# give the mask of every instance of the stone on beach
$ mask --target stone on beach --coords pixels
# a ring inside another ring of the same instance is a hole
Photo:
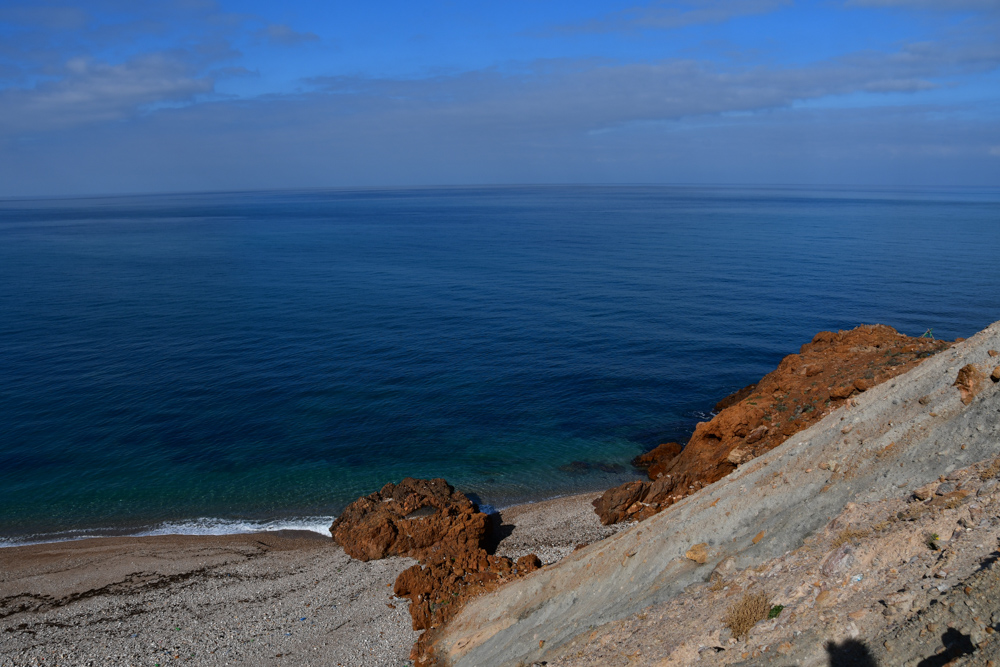
[[[488,516],[463,494],[457,491],[443,479],[423,480],[405,477],[399,484],[388,483],[379,491],[354,501],[337,518],[331,527],[332,538],[351,556],[364,561],[392,556],[428,557],[438,553],[456,553],[481,549],[488,531]],[[428,513],[427,508],[436,510]]]

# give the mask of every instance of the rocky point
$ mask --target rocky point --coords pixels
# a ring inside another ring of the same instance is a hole
[[[885,325],[863,325],[848,331],[820,332],[796,354],[787,355],[775,370],[755,384],[745,387],[716,404],[717,413],[710,421],[699,423],[686,446],[682,448],[678,443],[666,443],[636,459],[635,464],[648,471],[650,482],[630,482],[609,490],[594,502],[595,510],[605,525],[621,521],[646,519],[697,490],[726,476],[738,466],[776,447],[792,435],[812,425],[859,393],[908,371],[925,359],[951,346],[949,342],[921,337],[909,337]],[[963,396],[975,396],[985,377],[981,373],[968,371],[958,379]]]
[[[394,584],[394,594],[411,600],[410,611],[414,630],[424,631],[411,652],[411,659],[418,665],[432,664],[434,660],[430,647],[434,632],[458,612],[466,600],[486,593],[513,579],[541,568],[541,561],[533,554],[523,556],[516,561],[489,553],[486,547],[492,521],[470,499],[441,478],[428,480],[405,478],[398,484],[387,483],[380,491],[358,499],[348,506],[330,527],[333,538],[350,556],[364,561],[394,556],[417,558],[419,562],[401,573]]]

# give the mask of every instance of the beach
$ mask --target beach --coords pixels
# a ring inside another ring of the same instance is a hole
[[[98,538],[0,549],[0,667],[35,665],[167,665],[187,662],[202,665],[404,665],[417,635],[412,629],[407,600],[393,597],[392,585],[398,574],[416,561],[402,557],[364,562],[350,558],[329,538],[309,531],[281,531],[223,536],[169,536]],[[501,510],[502,539],[496,553],[513,557],[535,552],[549,565],[571,552],[577,545],[597,541],[627,526],[602,526],[589,502],[598,494],[581,494]]]

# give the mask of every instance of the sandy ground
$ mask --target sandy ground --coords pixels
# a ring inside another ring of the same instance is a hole
[[[230,665],[404,666],[417,633],[411,630],[407,600],[394,598],[391,587],[398,573],[415,562],[401,557],[365,563],[351,559],[328,538],[305,531],[222,536],[170,536],[94,539],[0,549],[0,667],[36,665],[139,665],[153,667],[171,664]],[[595,541],[624,528],[601,526],[590,504],[594,493],[508,508],[502,512],[500,554],[516,557],[533,551],[550,564],[573,550],[577,544]]]

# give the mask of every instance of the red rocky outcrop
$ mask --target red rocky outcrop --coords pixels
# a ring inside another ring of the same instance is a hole
[[[330,527],[333,538],[352,557],[365,561],[389,556],[430,557],[437,553],[453,554],[481,549],[487,534],[488,516],[480,511],[464,494],[458,492],[443,479],[428,480],[405,478],[398,484],[387,483],[380,491],[358,499],[349,505]]]
[[[652,482],[631,482],[608,491],[593,504],[602,521],[607,524],[623,520],[641,520],[658,512],[694,491],[727,475],[739,465],[774,448],[792,435],[812,425],[852,396],[911,369],[923,359],[949,347],[951,343],[925,338],[911,338],[883,325],[865,325],[849,331],[819,333],[797,353],[785,357],[776,369],[755,385],[744,388],[717,404],[718,413],[711,421],[699,423],[686,446],[678,453],[673,444],[662,445],[640,458]],[[961,376],[956,384],[967,391],[975,382]]]
[[[358,499],[346,508],[330,528],[334,539],[351,556],[365,561],[390,556],[406,556],[418,559],[418,563],[399,574],[394,586],[395,595],[411,599],[410,610],[414,630],[424,630],[410,654],[416,666],[434,664],[431,646],[433,633],[458,612],[467,600],[490,591],[512,579],[529,573],[541,567],[539,559],[533,554],[522,557],[515,563],[508,558],[491,555],[483,547],[489,532],[489,517],[480,511],[473,502],[442,479],[427,480],[407,478],[396,484],[386,484],[380,491]]]

